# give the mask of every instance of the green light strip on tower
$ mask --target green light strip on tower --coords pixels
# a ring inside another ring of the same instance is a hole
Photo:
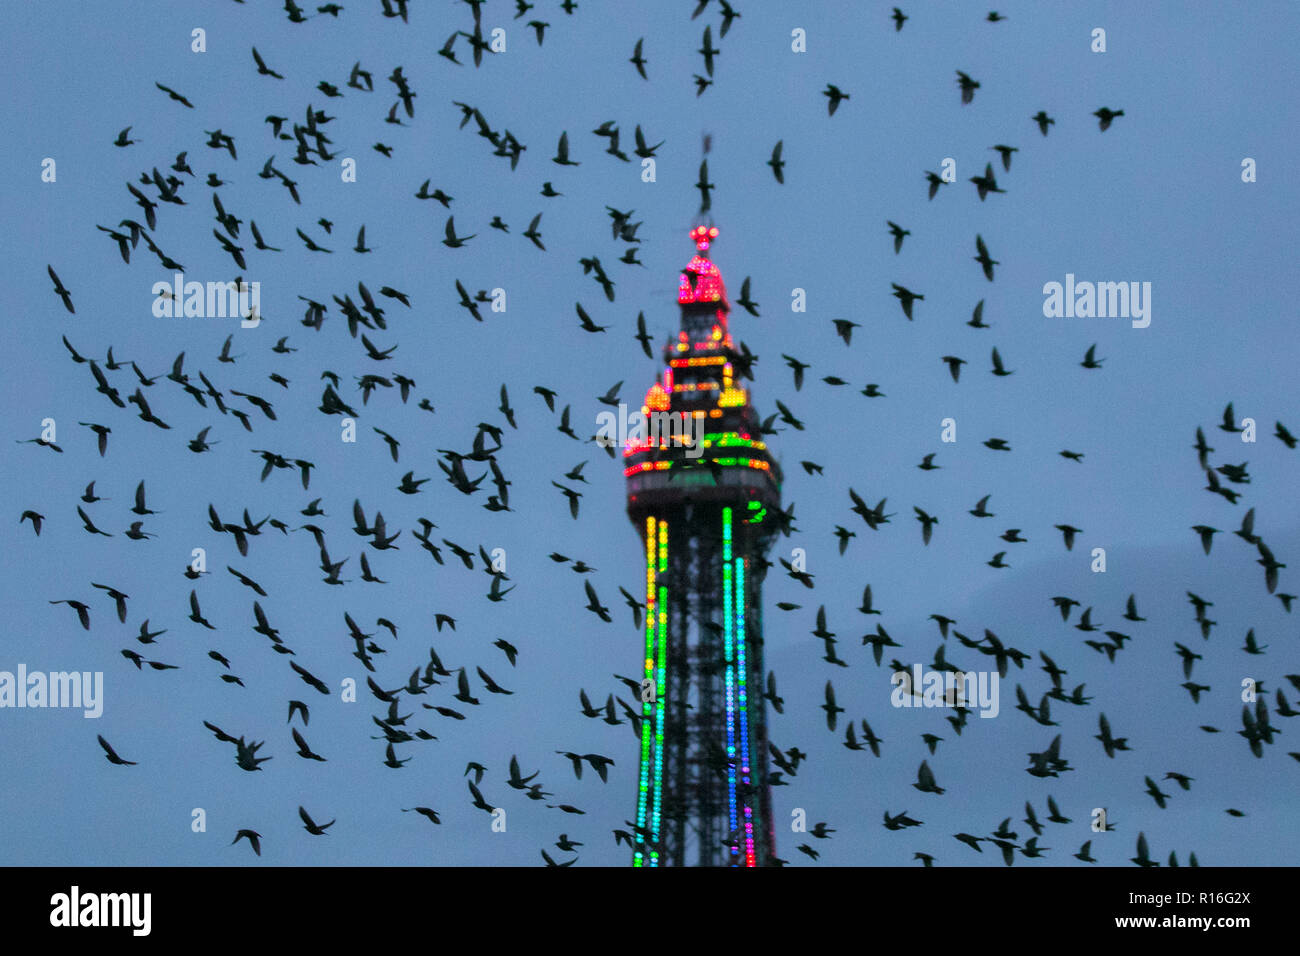
[[[738,828],[736,773],[736,681],[733,636],[732,522],[732,509],[725,506],[722,510],[723,525],[722,529],[723,545],[722,569],[723,575],[723,618],[726,727],[725,746],[728,764],[727,772],[728,786],[728,816],[731,833]]]
[[[662,805],[664,750],[664,718],[666,687],[667,604],[668,600],[667,586],[660,585],[658,589],[658,634],[656,672],[655,729],[655,757],[654,808],[651,831],[655,848],[651,854],[651,865],[657,865]],[[658,543],[657,568],[661,575],[668,570],[668,523],[660,520],[658,530]]]
[[[745,621],[747,602],[745,591],[745,558],[738,555],[735,560],[736,612],[736,636],[739,683],[738,689],[740,722],[739,737],[741,744],[740,764],[743,782],[746,786],[746,793],[751,794],[754,775],[752,771],[749,738],[747,682],[748,663],[746,654]],[[757,865],[754,847],[754,829],[753,810],[749,802],[752,797],[747,799],[743,807],[743,821],[746,866],[753,867]]]
[[[652,515],[646,518],[645,536],[646,558],[646,604],[644,677],[654,681],[654,646],[656,602],[655,575],[657,547],[656,520]],[[650,702],[642,701],[643,721],[641,729],[641,740],[636,821],[639,828],[636,838],[636,844],[643,847],[647,821],[647,807],[651,761],[651,740],[653,732],[652,707]],[[637,849],[634,854],[633,866],[645,866],[644,849]]]

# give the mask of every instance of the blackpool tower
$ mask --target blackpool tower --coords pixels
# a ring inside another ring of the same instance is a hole
[[[780,524],[781,469],[769,452],[743,380],[750,377],[751,354],[734,343],[728,328],[729,303],[721,274],[708,255],[719,229],[699,224],[689,233],[697,252],[679,275],[680,332],[665,345],[663,376],[650,387],[641,410],[646,430],[629,438],[623,448],[629,516],[642,538],[646,576],[641,737],[633,866],[768,866],[775,850],[768,776],[763,654],[761,584],[767,564],[764,555]]]

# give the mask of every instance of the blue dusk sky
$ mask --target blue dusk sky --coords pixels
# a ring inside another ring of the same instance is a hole
[[[640,595],[645,575],[619,461],[556,430],[565,405],[578,436],[592,435],[611,386],[634,408],[661,370],[659,347],[677,328],[676,277],[691,255],[702,137],[709,135],[716,261],[734,299],[747,276],[761,316],[735,309],[730,332],[759,357],[750,396],[765,418],[780,400],[806,426],[769,435],[798,531],[774,543],[771,560],[804,549],[812,591],[774,567],[764,584],[764,649],[786,711],[768,714],[771,740],[808,757],[773,795],[777,855],[793,864],[860,865],[1004,865],[994,845],[975,853],[952,835],[988,836],[1006,816],[1024,846],[1026,801],[1044,821],[1050,795],[1071,823],[1046,823],[1032,866],[1070,865],[1085,840],[1099,865],[1127,865],[1142,831],[1156,860],[1240,865],[1297,863],[1300,724],[1277,711],[1299,699],[1300,623],[1278,596],[1298,591],[1300,452],[1274,436],[1276,421],[1298,434],[1296,4],[1006,3],[999,23],[972,2],[912,2],[898,32],[886,4],[741,2],[724,38],[719,4],[580,2],[571,14],[546,0],[520,18],[505,0],[482,4],[483,36],[500,27],[505,48],[474,65],[468,39],[456,37],[458,65],[437,54],[452,33],[474,30],[471,6],[450,0],[409,0],[409,22],[384,16],[380,0],[344,0],[337,18],[306,4],[299,24],[273,1],[5,3],[1,17],[5,295],[0,557],[6,627],[0,670],[103,672],[103,711],[0,708],[2,862],[41,865],[542,865],[540,850],[580,865],[626,865],[631,855],[611,835],[635,814],[637,744],[630,729],[581,716],[580,688],[599,705],[638,669],[643,643],[618,588]],[[953,731],[942,709],[892,707],[889,659],[989,670],[993,659],[939,635],[936,612],[975,641],[988,630],[1030,657],[1000,682],[1000,714]],[[257,281],[263,322],[154,316],[153,283],[174,279],[142,237],[125,264],[109,231],[145,217],[126,184],[159,204],[148,238],[193,281]],[[457,703],[455,677],[398,705],[437,740],[401,743],[389,768],[366,677],[391,690],[428,662],[431,645],[450,670],[465,666],[478,706]],[[1075,281],[1149,283],[1150,326],[1117,317],[1045,317],[1045,284]],[[508,513],[484,510],[493,479],[467,497],[443,479],[441,448],[468,453],[481,421],[506,429],[496,460],[510,484]],[[303,166],[264,117],[303,125],[309,107],[327,112],[330,160]],[[1049,727],[1015,709],[1017,684],[1035,705],[1050,687],[1043,651],[1092,699],[1085,707],[1053,700]],[[1261,681],[1274,736],[1257,758],[1240,734],[1244,680]],[[440,541],[504,552],[512,592],[493,603],[481,560],[469,571]],[[388,327],[360,330],[388,359],[371,359],[333,298],[361,301],[358,282],[374,293]],[[1212,467],[1247,464],[1236,505],[1210,491],[1192,446],[1202,427]],[[652,182],[591,131],[609,120],[630,155],[636,126],[658,150]],[[165,378],[180,352],[192,383],[202,371],[253,430]],[[63,338],[126,398],[139,388],[166,430],[112,404]],[[526,147],[514,171],[456,105],[462,102]],[[244,555],[207,524],[210,503],[225,522],[271,517]],[[245,772],[202,722],[263,744],[261,771]],[[325,372],[356,412],[357,441],[341,441],[340,416],[319,412]],[[376,551],[351,530],[355,499],[370,520],[381,510],[398,550]],[[463,774],[471,760],[486,766],[481,793],[507,813],[504,833],[472,802]],[[1039,779],[1024,768],[1058,733],[1071,772]],[[605,207],[632,212],[640,264],[625,264]],[[1253,507],[1255,533],[1284,567],[1269,594],[1259,548],[1233,533]],[[213,194],[239,223],[240,269],[215,235]],[[310,704],[310,723],[292,722],[325,763],[299,758],[286,719],[291,698]],[[456,285],[505,292],[505,311],[461,309]],[[306,491],[295,466],[261,479],[262,450],[315,463]],[[588,769],[578,781],[560,750],[612,757],[607,784]],[[511,756],[553,796],[538,802],[507,786]],[[883,739],[880,758],[843,746],[848,719]],[[874,532],[851,509],[850,488],[895,516]],[[355,657],[344,614],[374,636],[373,675]],[[326,585],[308,522],[318,524],[345,585]],[[860,639],[880,622],[898,643],[877,667]],[[847,669],[827,663],[813,629],[821,606]],[[380,386],[363,405],[359,376],[409,377],[411,396]],[[718,48],[711,85],[696,96],[704,28]],[[1109,759],[1096,738],[1100,713],[1132,748]],[[443,566],[413,539],[422,517],[435,523]],[[253,631],[256,599],[294,657]],[[616,284],[612,303],[578,261],[593,255]],[[1175,643],[1198,654],[1191,680],[1211,688],[1192,701]],[[828,678],[845,713],[832,733],[820,707]],[[835,830],[829,840],[791,831],[798,810]],[[415,98],[390,124],[398,66]],[[584,580],[611,609],[613,624],[585,610]],[[972,182],[991,162],[1000,190],[981,201]],[[303,326],[304,297],[328,306],[321,329]],[[974,260],[977,234],[997,262],[991,283]],[[651,361],[633,339],[641,311],[656,345]],[[907,321],[890,283],[924,295]],[[1084,642],[1129,634],[1113,661]],[[181,179],[176,205],[140,177]],[[881,819],[904,810],[924,825],[891,833]],[[240,828],[261,833],[261,857],[231,842]],[[1206,640],[1187,592],[1213,602]],[[201,547],[210,573],[190,582],[181,572]],[[945,794],[913,789],[925,759]],[[303,832],[298,806],[332,827],[321,837]],[[1219,429],[1228,402],[1254,436]],[[373,93],[346,85],[356,62],[373,76]],[[98,582],[129,595],[124,624]],[[270,158],[300,193],[258,175]],[[412,496],[396,490],[405,472],[431,480]],[[582,492],[577,521],[553,480]],[[328,684],[328,697],[303,683],[291,660]],[[914,506],[939,518],[926,547]],[[52,418],[60,453],[33,443]],[[237,158],[206,143],[215,130],[232,137]],[[925,172],[955,171],[929,200]],[[811,365],[798,390],[783,354]],[[59,302],[47,266],[70,292],[75,315]],[[1219,528],[1207,557],[1192,526]],[[627,61],[642,37],[648,81]],[[189,620],[192,588],[213,631]],[[105,456],[84,421],[111,428]],[[765,162],[783,142],[784,185]],[[136,668],[122,649],[178,669]],[[575,167],[551,162],[563,132]],[[521,235],[539,212],[542,251]],[[426,179],[451,205],[414,197]],[[466,712],[461,722],[420,706],[427,701]],[[1170,797],[1164,810],[1145,791],[1148,776]],[[879,618],[856,610],[869,582]],[[850,95],[828,116],[827,83]],[[608,332],[582,331],[575,302]],[[153,515],[131,513],[141,480]],[[505,383],[518,428],[496,409]],[[110,765],[97,735],[135,766]],[[980,84],[963,105],[957,70]],[[1056,120],[1044,138],[1031,118],[1042,109]],[[468,244],[443,245],[447,216]],[[897,255],[886,221],[910,231]],[[1053,596],[1080,601],[1063,623]],[[479,666],[512,695],[487,693]],[[1070,551],[1055,524],[1082,529]],[[1103,133],[1093,113],[1124,110]],[[831,320],[857,322],[847,346]],[[86,533],[77,506],[111,538]],[[235,390],[272,402],[270,418]],[[1122,618],[1131,593],[1145,622]],[[1099,806],[1115,830],[1089,829]],[[397,463],[376,428],[401,441]],[[835,526],[856,532],[841,556]],[[1098,632],[1074,629],[1087,606]],[[966,324],[981,300],[986,330]],[[986,494],[992,519],[968,514]],[[954,383],[943,357],[966,361]],[[433,807],[441,825],[403,808]],[[1011,376],[991,375],[994,348]],[[994,144],[1016,147],[1005,170]],[[552,413],[533,386],[557,392]],[[205,428],[210,451],[186,447]]]

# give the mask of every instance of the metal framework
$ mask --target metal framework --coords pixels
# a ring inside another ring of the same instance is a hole
[[[641,535],[646,561],[643,712],[633,865],[767,866],[775,852],[768,780],[761,603],[764,555],[776,531],[782,473],[761,439],[759,421],[740,382],[749,376],[749,354],[736,349],[726,326],[730,308],[720,272],[706,255],[718,228],[701,224],[690,231],[698,252],[679,276],[680,332],[664,347],[666,369],[648,391],[640,415],[628,415],[629,436],[623,448],[629,516]]]

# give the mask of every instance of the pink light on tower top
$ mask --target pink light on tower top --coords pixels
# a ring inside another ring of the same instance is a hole
[[[725,290],[720,272],[707,256],[711,243],[719,234],[717,227],[700,225],[691,230],[690,235],[699,250],[679,277],[678,304],[713,303],[723,301]]]
[[[719,235],[719,230],[715,227],[708,227],[701,225],[694,228],[690,234],[692,238],[701,252],[709,250],[710,241]]]

